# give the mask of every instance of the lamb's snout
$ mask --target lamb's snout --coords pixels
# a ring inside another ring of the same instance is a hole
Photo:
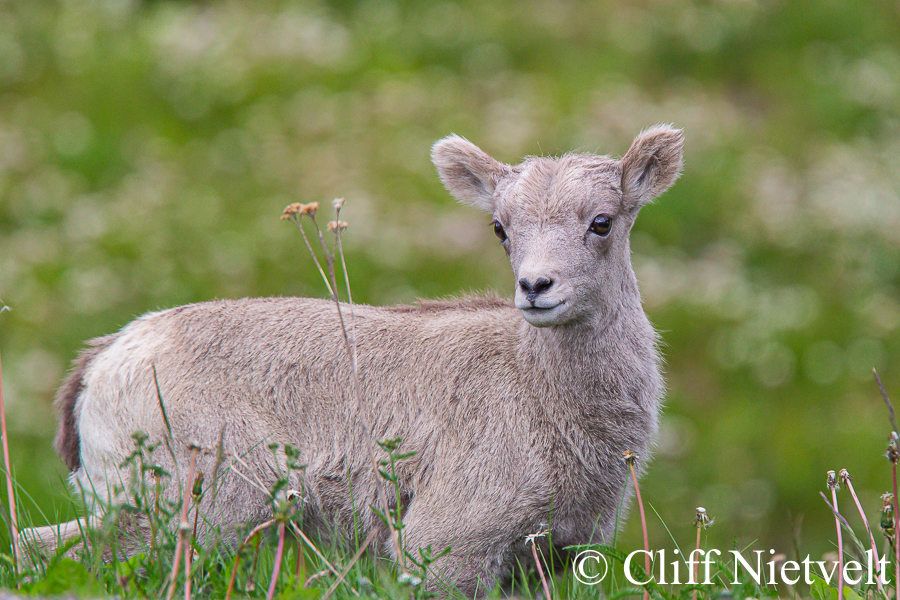
[[[537,269],[522,269],[526,272],[521,275],[517,281],[514,305],[521,311],[524,318],[531,324],[538,327],[544,327],[560,324],[566,320],[569,307],[567,303],[566,284],[564,279],[560,278],[556,272],[550,269],[541,268]]]
[[[532,284],[528,278],[523,277],[519,279],[519,286],[526,295],[527,301],[533,304],[536,298],[545,291],[551,288],[554,282],[550,279],[546,277],[539,277]]]

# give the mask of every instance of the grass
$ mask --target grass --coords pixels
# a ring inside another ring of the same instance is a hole
[[[197,527],[212,520],[198,508],[205,496],[212,495],[212,512],[225,458],[220,437],[216,466],[208,480],[195,469],[200,447],[190,445],[190,461],[183,478],[165,471],[154,458],[156,452],[172,452],[171,430],[165,440],[150,445],[144,432],[134,432],[134,450],[122,466],[133,474],[122,490],[123,503],[103,505],[102,518],[82,529],[76,539],[47,554],[30,545],[18,547],[19,538],[11,534],[9,554],[0,554],[0,585],[27,595],[51,596],[67,592],[88,597],[114,595],[125,598],[266,598],[427,598],[436,595],[428,586],[432,564],[451,549],[409,548],[404,544],[398,464],[414,455],[399,452],[401,439],[371,441],[384,453],[381,459],[372,450],[370,458],[380,486],[391,488],[397,502],[391,509],[382,490],[379,495],[384,501],[380,507],[373,507],[387,528],[399,562],[386,561],[372,552],[375,532],[363,540],[332,537],[330,542],[309,538],[302,529],[304,506],[302,493],[289,488],[290,472],[303,469],[296,448],[269,444],[272,454],[286,456],[285,470],[268,492],[273,518],[253,527],[238,527],[237,544],[222,543],[234,533],[215,527]],[[703,545],[703,533],[714,523],[704,508],[695,508],[696,542],[688,558],[681,553],[673,536],[674,555],[651,549],[644,504],[634,466],[638,456],[625,452],[638,507],[644,544],[642,551],[629,552],[613,544],[572,547],[561,568],[541,553],[537,539],[553,534],[549,530],[526,537],[535,564],[519,565],[507,587],[489,592],[492,598],[510,592],[526,598],[635,598],[669,600],[811,596],[817,600],[888,599],[895,586],[900,590],[898,539],[896,469],[900,454],[892,405],[876,372],[875,377],[887,406],[892,426],[887,453],[894,482],[894,494],[885,494],[881,522],[886,547],[880,554],[872,531],[847,469],[827,472],[827,485],[832,497],[822,496],[835,518],[837,543],[835,563],[822,562],[806,588],[757,578],[750,567],[751,548],[732,549],[731,559],[717,558],[702,564],[693,557],[712,556]],[[330,247],[315,218],[318,203],[288,205],[282,218],[296,224],[338,311],[346,351],[352,365],[354,398],[362,410],[363,396],[359,386],[350,287],[343,261],[341,234],[348,225],[339,219],[343,200],[334,201],[335,220],[326,227],[334,236]],[[9,507],[5,517],[11,533],[34,521],[25,511],[20,524],[17,506],[23,501],[10,472],[0,364],[0,412]],[[874,559],[894,557],[894,573],[879,571],[877,581],[852,582],[829,574],[842,572],[847,561],[859,560],[869,552]],[[838,510],[838,489],[846,486],[865,526],[864,544]],[[597,586],[583,583],[584,564],[577,559],[588,551],[598,567],[602,559],[608,575]],[[343,268],[349,312],[346,316],[338,297],[337,263]],[[308,217],[324,258],[320,261],[303,226],[302,217]],[[789,562],[783,557],[771,561],[771,574]],[[178,485],[178,494],[168,501],[164,489]],[[160,395],[160,409],[167,424],[164,401]],[[85,512],[73,504],[72,513]],[[361,424],[371,438],[368,423]]]

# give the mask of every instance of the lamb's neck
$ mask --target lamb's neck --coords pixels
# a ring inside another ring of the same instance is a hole
[[[548,381],[555,382],[567,387],[581,381],[593,380],[596,374],[612,368],[618,371],[629,366],[622,364],[623,354],[644,356],[650,361],[655,354],[655,335],[642,310],[628,307],[632,310],[621,310],[607,314],[606,318],[597,318],[590,321],[543,328],[534,327],[523,321],[520,332],[522,350]]]

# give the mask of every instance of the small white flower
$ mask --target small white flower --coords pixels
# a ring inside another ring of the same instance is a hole
[[[535,544],[537,539],[540,538],[545,537],[549,535],[549,530],[543,530],[536,533],[527,535],[525,537],[525,544],[531,543],[533,545]]]
[[[402,584],[408,584],[412,586],[417,586],[422,583],[422,579],[412,574],[407,572],[402,572],[398,577],[398,582]]]

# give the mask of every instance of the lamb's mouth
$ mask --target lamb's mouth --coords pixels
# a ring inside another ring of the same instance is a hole
[[[546,307],[542,306],[534,306],[526,307],[521,310],[528,312],[532,312],[536,314],[548,313],[553,311],[557,309],[562,306],[565,302],[561,302],[555,305]]]
[[[536,314],[548,313],[559,308],[565,304],[565,300],[561,300],[555,304],[547,306],[537,305],[534,301],[516,302],[518,308],[524,312],[532,312]]]
[[[524,319],[536,327],[544,327],[559,324],[560,320],[560,316],[563,311],[565,304],[564,300],[552,306],[537,306],[531,305],[520,308]]]

